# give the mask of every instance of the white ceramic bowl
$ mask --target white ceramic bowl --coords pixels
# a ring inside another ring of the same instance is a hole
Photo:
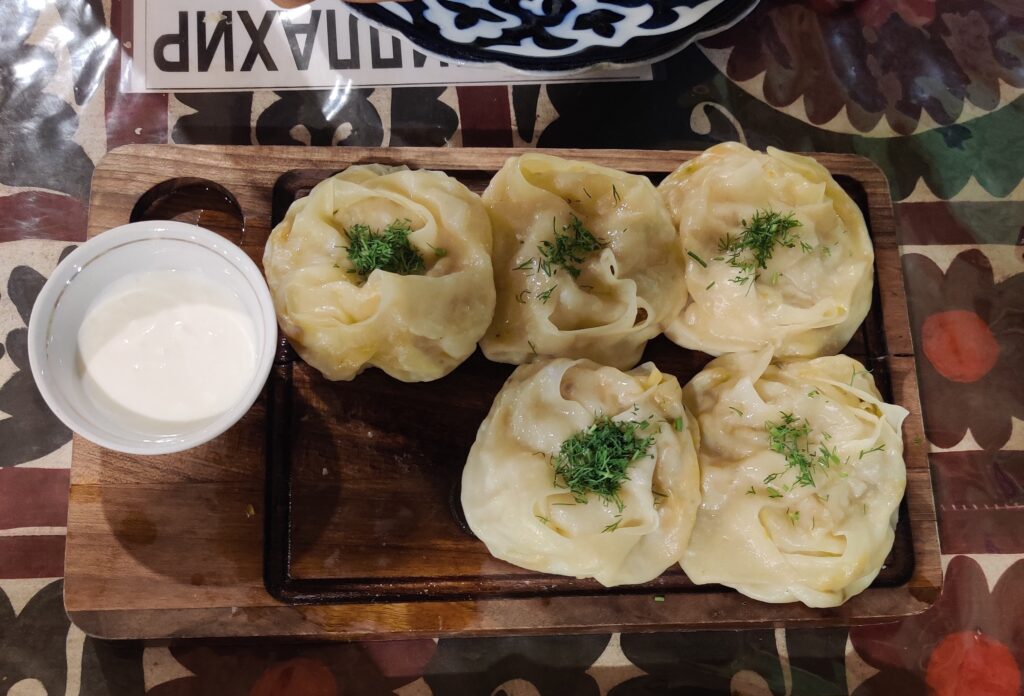
[[[84,438],[109,449],[136,454],[163,454],[185,450],[211,440],[232,426],[246,413],[260,393],[272,366],[277,340],[277,323],[270,293],[257,265],[238,247],[217,234],[197,226],[173,221],[144,221],[125,225],[102,233],[74,250],[54,271],[37,298],[31,316],[28,335],[29,358],[34,379],[46,403],[63,423]],[[170,434],[147,432],[96,407],[85,393],[78,365],[78,332],[87,311],[101,292],[113,281],[130,273],[153,270],[185,270],[198,272],[225,285],[240,300],[254,323],[256,366],[248,386],[233,407],[219,415]]]

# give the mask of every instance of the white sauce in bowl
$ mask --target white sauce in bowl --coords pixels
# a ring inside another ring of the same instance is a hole
[[[167,431],[181,425],[212,419],[233,407],[251,384],[256,367],[256,327],[241,301],[228,287],[196,271],[154,270],[134,273],[116,280],[98,297],[86,313],[78,333],[78,368],[86,396],[98,407],[130,419],[141,429]]]

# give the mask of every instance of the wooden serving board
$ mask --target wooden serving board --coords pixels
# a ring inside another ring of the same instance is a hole
[[[839,608],[820,610],[798,604],[766,605],[715,585],[695,588],[677,568],[643,586],[606,589],[593,582],[534,573],[492,559],[461,521],[457,483],[477,427],[511,367],[488,362],[477,353],[444,380],[408,386],[371,369],[351,382],[329,383],[283,345],[264,395],[238,425],[208,445],[177,455],[142,457],[110,452],[76,437],[73,450],[65,577],[65,605],[73,621],[89,634],[112,638],[285,635],[341,639],[520,633],[588,632],[830,625],[884,621],[922,611],[937,599],[941,584],[938,541],[911,339],[888,185],[872,162],[854,155],[816,155],[864,207],[876,249],[876,297],[871,314],[845,351],[869,364],[885,396],[912,411],[904,426],[908,483],[895,546],[875,585]],[[273,220],[318,180],[355,162],[382,162],[445,170],[479,192],[512,149],[321,148],[142,145],[121,147],[107,155],[93,176],[89,236],[138,218],[173,218],[201,224],[230,237],[259,262]],[[550,152],[648,175],[658,180],[696,152],[564,150]],[[709,359],[658,338],[644,356],[685,382]]]

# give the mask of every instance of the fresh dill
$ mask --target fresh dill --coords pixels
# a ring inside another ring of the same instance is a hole
[[[675,431],[679,432],[683,431],[684,427],[684,419],[680,416],[675,419],[673,425]]]
[[[558,286],[557,284],[553,285],[543,292],[539,293],[537,297],[542,301],[545,305],[551,297],[552,293]]]
[[[602,533],[613,532],[618,528],[622,521],[620,513],[616,518],[615,522],[606,526],[602,531]]]
[[[733,411],[742,417],[746,414],[740,409],[736,407],[730,405],[729,409]]]
[[[820,390],[816,389],[813,390],[807,393],[808,398],[815,398],[821,394]]]
[[[513,268],[513,270],[520,271],[528,270],[532,270],[533,264],[535,259],[531,257],[525,260],[517,266]]]
[[[586,188],[586,187],[581,188],[587,197],[588,198],[592,198],[591,194],[589,192]]]
[[[791,524],[795,525],[799,521],[800,517],[800,511],[790,511],[787,507],[787,515],[791,523]]]
[[[713,281],[707,285],[705,289],[705,290],[709,290],[716,285],[716,281]]]
[[[769,498],[779,498],[783,497],[781,493],[775,488],[771,486],[767,486],[766,489],[768,493]]]
[[[408,239],[412,232],[411,223],[407,220],[395,220],[382,231],[373,231],[369,226],[362,224],[355,224],[344,231],[350,243],[345,249],[353,268],[348,271],[360,276],[365,280],[374,269],[404,275],[421,274],[425,269],[424,260]]]
[[[629,478],[627,471],[631,464],[647,455],[654,440],[653,435],[644,437],[639,432],[649,428],[649,420],[615,421],[605,415],[596,419],[591,426],[573,435],[562,443],[558,453],[551,458],[555,476],[555,486],[569,490],[575,502],[586,503],[588,494],[594,494],[603,500],[614,504],[621,513],[624,506],[618,492],[621,486]]]
[[[515,296],[518,303],[524,304],[527,302],[527,298],[530,294],[530,290],[524,290]]]
[[[441,247],[437,247],[431,244],[427,243],[427,244],[431,249],[434,253],[437,258],[441,258],[445,257],[448,253],[446,249]]]
[[[616,204],[618,204],[621,202],[621,198],[617,189],[613,183],[612,188],[612,192],[613,198]]]
[[[537,357],[538,353],[535,346],[532,341],[528,340],[527,342],[531,350],[533,355]]]
[[[884,451],[886,445],[880,444],[875,447],[867,450],[861,450],[859,454],[858,460],[863,459],[864,456],[871,453]]]
[[[860,374],[870,374],[872,370],[859,370],[855,367],[853,367],[851,377],[848,385],[852,387],[856,378]]]
[[[550,522],[549,518],[539,515],[535,515],[536,518],[544,524],[546,525]]]
[[[694,252],[689,250],[688,249],[687,254],[688,255],[704,268],[707,268],[708,266],[707,262]]]
[[[752,484],[749,489],[746,492],[747,495],[756,495],[756,490],[755,488]]]
[[[811,430],[807,422],[789,413],[781,412],[782,419],[777,422],[766,421],[765,428],[769,437],[769,446],[772,451],[783,455],[787,463],[787,471],[793,469],[796,473],[794,486],[815,486],[814,472],[816,468],[826,471],[841,464],[836,447],[830,448],[821,442],[815,449],[810,444]],[[782,474],[777,473],[765,478],[767,484]]]
[[[553,218],[553,230],[554,240],[543,240],[538,248],[541,255],[539,266],[542,271],[550,277],[557,271],[557,267],[563,268],[574,278],[578,278],[581,272],[579,266],[585,259],[587,254],[602,248],[607,245],[591,233],[577,216],[571,214],[570,223],[562,227],[562,232],[557,232],[555,220]]]
[[[801,225],[792,213],[785,215],[770,210],[756,211],[750,221],[741,220],[743,231],[737,236],[729,234],[719,240],[719,251],[726,255],[728,264],[739,272],[731,281],[741,284],[757,279],[760,269],[767,269],[767,263],[773,256],[776,245],[792,249],[800,240],[799,236],[790,230]]]

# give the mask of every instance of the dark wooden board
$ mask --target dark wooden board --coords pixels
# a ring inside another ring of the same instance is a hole
[[[812,610],[797,604],[765,605],[718,586],[694,588],[680,571],[672,570],[645,586],[607,589],[592,582],[534,573],[492,559],[460,520],[457,484],[469,443],[510,367],[490,363],[477,354],[442,381],[408,386],[372,370],[347,383],[329,383],[283,347],[265,395],[239,425],[207,446],[181,455],[147,458],[109,452],[75,438],[68,529],[65,600],[71,618],[89,633],[109,637],[229,636],[276,635],[347,638],[848,624],[887,620],[924,610],[936,599],[941,583],[938,543],[900,264],[887,183],[873,163],[853,155],[816,155],[865,207],[876,249],[876,299],[871,315],[846,351],[870,364],[886,397],[912,410],[904,428],[908,483],[897,541],[886,568],[873,586],[838,609]],[[94,175],[89,235],[143,217],[171,217],[204,224],[238,242],[258,262],[273,219],[320,178],[356,162],[389,162],[448,171],[479,191],[512,150],[317,148],[192,146],[130,146],[110,152]],[[575,150],[554,152],[660,178],[695,152]],[[685,381],[709,359],[658,338],[644,356]]]

